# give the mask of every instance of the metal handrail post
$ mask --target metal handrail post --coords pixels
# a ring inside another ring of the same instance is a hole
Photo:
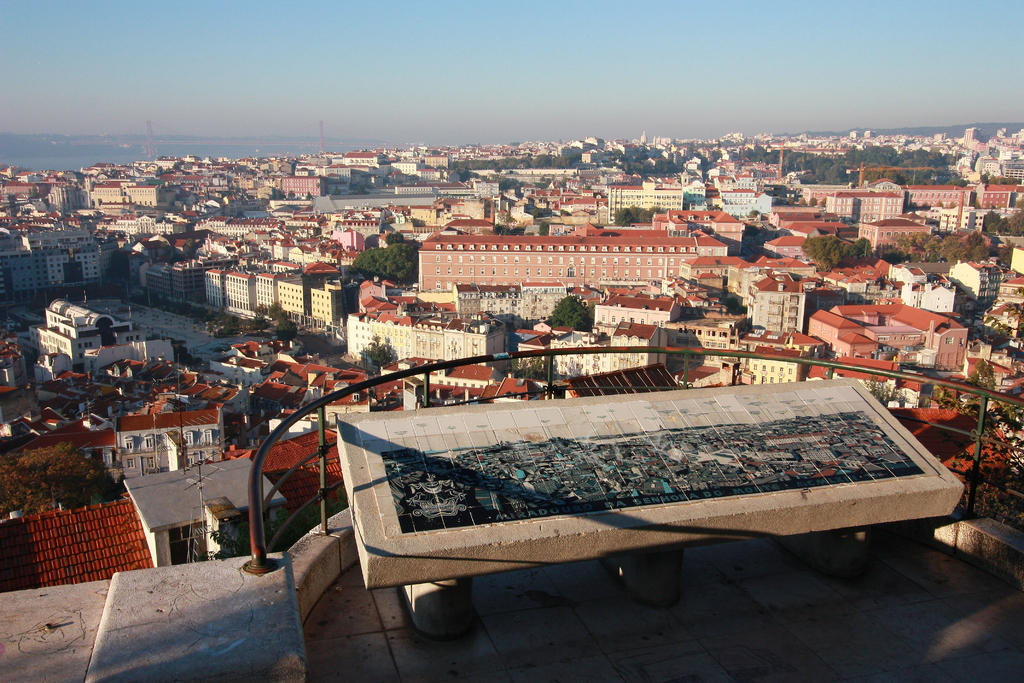
[[[329,449],[326,438],[326,424],[325,407],[321,406],[317,409],[318,423],[319,476],[319,486],[321,533],[327,535],[327,453]]]
[[[425,409],[430,407],[430,373],[429,371],[423,374],[424,381],[423,384],[423,396],[422,405]]]
[[[982,457],[983,435],[985,424],[988,401],[988,396],[983,394],[980,396],[979,411],[975,433],[974,450],[974,459],[970,479],[970,483],[967,506],[967,514],[973,518],[974,512],[977,490],[980,478],[981,463]]]
[[[688,351],[684,351],[683,354],[684,367],[683,372],[683,389],[689,389],[689,367],[691,355]]]
[[[549,353],[546,357],[546,400],[551,400],[554,395],[554,355]]]

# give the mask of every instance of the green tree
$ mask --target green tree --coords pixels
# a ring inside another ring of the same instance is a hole
[[[646,209],[634,206],[616,210],[614,217],[614,224],[620,226],[627,226],[634,223],[650,223],[655,213],[660,212],[660,208]]]
[[[550,234],[550,224],[546,221],[541,221],[538,228],[538,234],[541,236],[546,236]]]
[[[298,328],[296,323],[289,319],[286,318],[276,324],[275,329],[275,334],[278,339],[282,341],[291,341],[298,335]]]
[[[571,327],[576,330],[589,331],[593,324],[593,318],[590,309],[577,297],[570,295],[561,299],[554,309],[551,316],[551,323],[553,327]]]
[[[534,357],[532,358],[520,358],[511,360],[510,374],[519,378],[535,380],[542,380],[546,379],[546,366],[545,359],[541,357]]]
[[[979,387],[990,390],[995,390],[995,386],[996,382],[993,370],[990,364],[983,360],[979,360],[975,367],[968,376],[967,381]]]
[[[375,335],[370,343],[364,351],[364,357],[373,363],[377,368],[381,368],[394,360],[395,353],[389,342]]]
[[[288,319],[286,313],[280,305],[281,304],[274,302],[276,303],[271,304],[267,310],[267,314],[269,318],[278,324]]]
[[[854,258],[861,259],[869,257],[873,252],[873,248],[870,241],[865,238],[860,238],[853,243]]]
[[[417,248],[415,244],[403,241],[380,248],[370,249],[360,254],[353,262],[350,269],[367,277],[376,277],[404,282],[416,279],[418,261]]]
[[[880,402],[883,406],[888,406],[889,402],[898,401],[902,402],[904,399],[903,393],[892,384],[885,381],[878,381],[870,380],[866,382],[866,386],[873,397]]]
[[[60,504],[68,509],[102,501],[111,498],[116,487],[107,474],[102,463],[98,459],[86,458],[69,443],[60,443],[55,446],[31,450],[16,454],[0,457],[0,498],[8,511],[20,510],[26,513],[42,512],[53,508]]]
[[[405,240],[404,235],[400,232],[391,232],[386,235],[385,239],[386,245],[402,244]]]
[[[827,271],[835,267],[844,259],[844,242],[833,236],[823,236],[821,237],[813,237],[806,239],[803,245],[803,251],[816,265],[820,270]]]

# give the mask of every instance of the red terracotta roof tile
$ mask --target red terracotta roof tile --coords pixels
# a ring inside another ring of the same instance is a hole
[[[141,523],[131,500],[123,500],[69,510],[55,510],[0,522],[0,591],[11,591],[108,579],[116,572],[153,567]]]

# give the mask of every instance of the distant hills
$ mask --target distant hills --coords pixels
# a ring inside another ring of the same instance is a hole
[[[852,128],[839,131],[805,131],[801,133],[783,133],[779,135],[788,136],[803,134],[810,136],[846,136],[852,131],[862,132],[870,129],[874,135],[901,135],[928,136],[942,133],[952,137],[961,137],[966,128],[974,127],[978,129],[976,139],[984,141],[995,135],[998,129],[1005,128],[1012,133],[1024,128],[1024,122],[988,122],[986,123],[967,123],[944,126],[928,126],[893,128],[874,128],[869,126]]]

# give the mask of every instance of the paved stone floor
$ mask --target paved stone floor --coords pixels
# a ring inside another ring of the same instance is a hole
[[[1024,594],[959,560],[898,537],[880,534],[875,537],[868,574],[850,582],[817,575],[771,541],[759,540],[686,550],[681,603],[667,610],[634,605],[596,561],[476,577],[473,596],[480,617],[471,633],[456,642],[431,642],[412,631],[396,589],[364,590],[358,570],[349,571],[325,593],[304,624],[312,681],[385,681],[781,681],[1019,681],[1024,679]]]

